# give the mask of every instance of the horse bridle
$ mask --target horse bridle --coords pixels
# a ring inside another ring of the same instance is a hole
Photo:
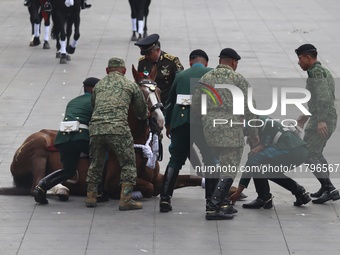
[[[156,110],[157,109],[161,109],[162,111],[164,110],[164,106],[163,105],[160,101],[160,99],[156,93],[155,93],[157,85],[157,83],[153,81],[144,79],[145,80],[140,81],[139,84],[141,86],[147,87],[149,91],[148,91],[149,93],[148,97],[146,101],[149,101],[150,99],[151,94],[154,93],[155,97],[157,102],[155,103],[152,102],[152,98],[151,100],[152,105],[153,104],[150,109],[150,113]]]

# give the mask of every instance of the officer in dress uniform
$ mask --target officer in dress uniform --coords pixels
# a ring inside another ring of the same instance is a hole
[[[60,158],[63,165],[63,169],[60,169],[50,174],[41,180],[40,180],[33,193],[36,202],[40,204],[48,204],[48,200],[46,198],[46,192],[56,185],[74,176],[76,172],[78,161],[81,153],[89,154],[89,140],[90,140],[88,127],[92,114],[91,97],[94,87],[99,80],[98,78],[90,77],[83,82],[84,88],[84,94],[73,99],[67,104],[64,120],[63,121],[64,125],[61,125],[61,129],[56,136],[55,145],[60,151]],[[74,122],[78,122],[78,128],[76,123]]]
[[[160,197],[160,212],[168,212],[172,210],[170,200],[172,196],[178,175],[187,158],[192,155],[190,152],[193,144],[190,138],[194,131],[203,130],[198,128],[191,128],[190,118],[191,89],[193,89],[196,82],[206,73],[213,69],[207,67],[209,59],[207,54],[202,50],[198,49],[191,52],[189,56],[189,60],[190,68],[181,72],[178,72],[171,88],[165,109],[166,132],[167,136],[171,139],[171,143],[169,149],[171,156],[165,172]],[[202,155],[206,155],[201,151]],[[198,135],[203,136],[203,133]]]
[[[158,72],[155,81],[157,85],[161,90],[161,101],[164,106],[165,104],[172,84],[175,78],[176,72],[184,69],[178,57],[172,55],[165,52],[161,50],[161,46],[159,40],[159,34],[151,34],[145,38],[138,41],[134,44],[140,47],[140,54],[144,56],[139,59],[138,68],[138,72],[142,73],[146,72],[147,74],[151,72],[153,65],[157,65],[157,70]]]

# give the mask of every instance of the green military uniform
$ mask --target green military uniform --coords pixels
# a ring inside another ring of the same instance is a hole
[[[115,153],[122,169],[121,174],[121,182],[130,183],[135,185],[136,177],[136,169],[135,154],[133,144],[133,140],[128,122],[128,111],[130,103],[134,108],[137,118],[142,119],[147,119],[147,105],[143,95],[137,84],[127,79],[119,72],[113,71],[103,78],[96,86],[93,95],[92,102],[94,109],[89,128],[90,134],[90,157],[92,160],[88,171],[87,182],[93,184],[97,184],[101,181],[103,168],[104,168],[106,153],[109,148]],[[96,189],[96,185],[89,185],[87,186]],[[97,190],[89,190],[87,191],[97,192]]]
[[[58,131],[55,141],[55,147],[60,149],[61,162],[63,163],[63,168],[65,172],[69,175],[69,178],[73,177],[76,171],[77,164],[81,153],[89,154],[89,132],[88,127],[91,117],[92,113],[91,100],[91,93],[86,93],[82,95],[75,98],[69,102],[66,108],[65,116],[63,121],[79,121],[80,124],[84,125],[78,131],[74,132],[66,132]]]
[[[48,204],[48,200],[46,198],[46,192],[54,186],[74,176],[75,175],[78,162],[81,153],[89,154],[89,137],[88,126],[92,115],[91,98],[92,89],[100,79],[93,77],[89,77],[83,82],[85,94],[75,98],[68,103],[66,108],[64,120],[60,126],[60,130],[57,134],[55,141],[55,147],[60,150],[60,157],[63,164],[63,168],[53,172],[43,178],[35,188],[33,192],[35,201],[40,204]],[[68,196],[67,196],[62,199],[68,200]],[[65,132],[66,129],[69,132]]]
[[[233,101],[231,92],[226,89],[216,89],[222,100],[222,105],[214,104],[213,100],[207,100],[207,114],[202,116],[202,121],[204,132],[204,136],[208,146],[210,146],[219,159],[221,166],[238,168],[242,156],[244,144],[243,125],[241,124],[230,126],[229,124],[212,126],[214,119],[226,119],[229,121],[232,119],[234,123],[243,123],[243,119],[248,120],[256,118],[249,110],[247,104],[247,90],[249,85],[243,76],[236,72],[230,67],[226,65],[218,65],[215,69],[207,73],[201,78],[200,82],[210,86],[215,87],[215,84],[233,84],[242,90],[245,102],[244,106],[245,112],[244,116],[238,115],[233,115]],[[196,86],[193,96],[193,107],[196,108],[194,112],[199,112],[199,108],[203,85]],[[236,173],[235,171],[232,172],[225,172],[221,173],[223,177],[224,175],[235,179]],[[249,128],[250,136],[253,137],[257,134],[257,130],[254,128]]]
[[[309,110],[312,115],[309,120],[306,127],[304,140],[307,142],[308,153],[309,157],[313,157],[320,158],[327,141],[336,128],[337,118],[336,108],[334,104],[335,98],[335,82],[330,72],[317,61],[307,70],[308,76],[306,84],[306,89],[310,91],[311,95],[311,98],[308,103]],[[325,138],[321,137],[317,132],[317,126],[320,121],[327,123],[329,137]]]
[[[200,64],[194,64],[192,67],[177,74],[170,91],[165,110],[165,122],[170,126],[171,132],[171,143],[169,147],[169,151],[171,155],[170,160],[168,165],[176,169],[180,170],[185,163],[186,160],[189,155],[191,145],[190,140],[190,105],[180,104],[176,103],[178,95],[190,95],[196,82],[206,73],[211,70],[211,68],[207,68]]]
[[[159,59],[156,63],[152,63],[147,59],[144,56],[139,59],[138,68],[138,72],[142,72],[147,71],[150,73],[152,68],[154,64],[156,64],[157,70],[157,75],[155,81],[157,85],[161,90],[161,101],[164,106],[167,100],[170,89],[176,76],[176,72],[184,69],[178,57],[169,54],[161,50],[161,54]]]

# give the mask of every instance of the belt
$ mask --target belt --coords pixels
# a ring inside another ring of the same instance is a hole
[[[89,127],[87,125],[83,124],[79,124],[79,128],[84,129],[88,129]]]

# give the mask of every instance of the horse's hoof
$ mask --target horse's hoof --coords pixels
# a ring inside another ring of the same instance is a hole
[[[131,41],[137,41],[137,39],[136,32],[133,32],[133,34],[131,38]]]
[[[71,46],[70,44],[67,48],[67,53],[72,54],[74,53],[76,48]]]
[[[148,33],[146,32],[143,33],[143,38],[146,38],[148,35]]]
[[[61,54],[60,59],[60,64],[66,64],[67,62],[67,58],[66,54]]]
[[[29,5],[31,5],[29,0],[25,0],[24,2],[24,6],[29,7],[31,6]]]
[[[61,57],[61,53],[59,52],[56,53],[56,58],[60,58]]]
[[[58,197],[60,201],[68,201],[69,199],[69,195],[67,194],[57,194],[57,198]]]
[[[71,56],[70,55],[66,55],[66,57],[67,61],[71,61]]]
[[[40,38],[38,37],[34,37],[32,41],[31,41],[29,45],[32,46],[36,46],[40,45],[41,41],[40,43]]]
[[[48,41],[44,41],[43,48],[44,49],[50,49],[50,45],[49,45]]]

